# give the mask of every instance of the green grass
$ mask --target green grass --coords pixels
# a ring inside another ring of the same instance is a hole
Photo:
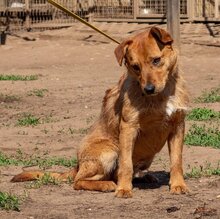
[[[35,96],[40,97],[44,97],[45,93],[49,91],[46,89],[35,89],[31,91],[28,93],[28,96]]]
[[[193,108],[189,114],[188,114],[186,118],[188,119],[186,120],[201,121],[205,121],[213,119],[220,119],[220,112],[215,111],[211,109],[205,108],[194,108],[194,110]]]
[[[48,115],[40,118],[40,117],[35,116],[29,113],[23,113],[17,121],[16,126],[35,126],[39,124],[49,123],[51,122],[55,122],[59,121],[58,119],[54,119],[53,120],[52,115]]]
[[[200,126],[195,124],[193,124],[188,132],[185,137],[185,143],[186,145],[205,146],[209,146],[220,149],[220,132],[219,128],[206,128],[205,125]]]
[[[37,80],[39,76],[37,75],[12,75],[14,74],[10,75],[6,75],[0,74],[0,81],[28,81]]]
[[[209,103],[220,102],[220,87],[216,87],[218,88],[214,88],[209,91],[204,91],[201,96],[196,98],[195,101],[197,103]]]
[[[209,176],[216,175],[220,176],[220,161],[216,167],[211,166],[210,162],[209,164],[208,162],[205,166],[195,167],[191,168],[190,172],[186,173],[185,176],[185,177],[190,178],[199,178],[203,176]]]
[[[73,167],[76,166],[77,161],[75,160],[77,159],[73,158],[68,159],[64,157],[45,157],[33,156],[26,155],[22,153],[18,153],[14,156],[8,156],[0,152],[0,166],[7,166],[11,165],[18,166],[38,166],[43,169],[45,169],[54,165],[61,166],[69,167]]]
[[[9,194],[9,193],[4,192],[0,192],[0,209],[10,211],[8,210],[20,211],[19,204],[20,206],[19,199],[17,196]]]
[[[87,125],[91,124],[95,119],[95,117],[96,116],[93,115],[89,116],[87,119],[86,117],[86,121]]]
[[[24,117],[19,118],[17,122],[17,125],[20,126],[35,126],[39,124],[40,124],[40,118],[38,118],[32,115],[33,114],[28,114],[24,113],[23,116]]]
[[[26,188],[32,189],[31,188],[37,189],[38,188],[39,188],[44,185],[60,185],[60,183],[62,182],[57,179],[51,176],[50,173],[46,173],[42,176],[44,177],[42,177],[37,180],[26,184]]]
[[[21,98],[16,95],[8,95],[0,94],[0,102],[11,103],[17,101],[21,100],[19,99]]]
[[[78,129],[69,128],[70,135],[71,134],[87,134],[89,131],[90,127],[86,128],[82,128]]]

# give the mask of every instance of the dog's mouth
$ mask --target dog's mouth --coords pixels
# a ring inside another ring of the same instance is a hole
[[[162,93],[164,89],[165,88],[156,88],[152,91],[147,91],[147,90],[142,88],[142,96],[151,97],[152,97],[156,96]]]
[[[144,91],[142,91],[142,96],[147,96],[151,97],[156,96],[160,93],[157,92],[151,93],[147,93]]]

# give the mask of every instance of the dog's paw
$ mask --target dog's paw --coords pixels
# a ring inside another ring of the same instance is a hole
[[[172,186],[171,184],[170,191],[173,195],[174,194],[184,194],[189,193],[189,191],[188,187],[184,184],[180,185],[174,185]]]
[[[132,190],[128,190],[120,189],[116,191],[115,196],[119,198],[131,198],[132,196]]]
[[[109,181],[111,182],[105,182],[105,183],[102,187],[102,191],[105,192],[111,192],[115,191],[117,186],[116,185],[113,181]]]

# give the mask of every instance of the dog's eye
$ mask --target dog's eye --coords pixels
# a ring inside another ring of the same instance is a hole
[[[160,57],[155,57],[157,58],[153,58],[152,63],[154,65],[158,65],[160,63],[161,59]]]
[[[139,65],[135,64],[133,66],[132,64],[132,69],[136,72],[140,72],[140,68]]]

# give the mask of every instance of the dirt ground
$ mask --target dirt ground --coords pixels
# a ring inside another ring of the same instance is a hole
[[[71,157],[76,154],[76,150],[86,131],[98,117],[103,96],[105,91],[117,82],[124,69],[119,67],[113,54],[116,44],[88,30],[76,26],[67,29],[39,32],[18,34],[17,36],[8,36],[6,45],[0,47],[0,74],[39,75],[39,79],[34,81],[1,81],[1,94],[20,97],[17,101],[8,102],[2,101],[0,105],[1,110],[0,119],[0,150],[7,155],[15,154],[18,149],[24,153],[38,155],[59,156]],[[170,195],[168,184],[169,159],[166,146],[155,159],[150,169],[159,179],[159,184],[155,185],[149,184],[134,188],[133,199],[116,199],[113,193],[105,193],[82,191],[74,191],[70,185],[64,184],[57,186],[43,186],[38,189],[26,189],[23,183],[10,183],[11,176],[22,171],[22,167],[9,166],[0,168],[0,190],[19,195],[27,195],[21,206],[21,212],[12,212],[0,211],[0,218],[9,219],[13,218],[20,219],[27,218],[31,219],[44,218],[52,219],[81,218],[150,218],[154,219],[163,218],[220,218],[220,177],[214,177],[194,179],[187,179],[187,183],[192,193],[185,195]],[[209,37],[207,30],[195,33],[189,30],[189,26],[183,26],[180,65],[191,94],[191,99],[201,94],[204,89],[208,89],[220,85],[220,37]],[[210,161],[214,166],[220,159],[220,150],[204,147],[184,147],[184,171],[189,171],[191,167],[198,166]],[[127,36],[134,31],[144,29],[144,25],[125,24],[108,29],[106,24],[101,27],[106,30],[119,40]],[[19,127],[15,124],[24,112],[32,114],[48,122],[32,127]],[[196,209],[203,206],[207,209],[217,209],[217,212],[209,213],[205,216],[200,213],[195,214]],[[43,98],[28,94],[34,89],[48,89]],[[216,110],[220,109],[220,103],[202,104]],[[191,101],[190,108],[198,106]]]

